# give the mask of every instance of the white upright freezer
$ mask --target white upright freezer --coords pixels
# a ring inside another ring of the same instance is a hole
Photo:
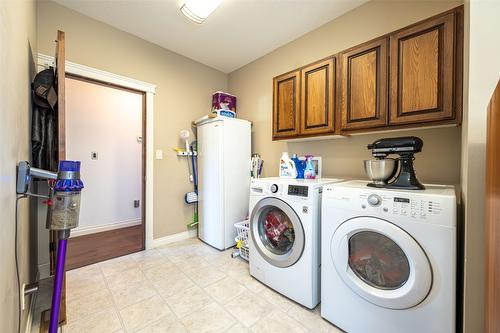
[[[220,117],[209,119],[201,119],[196,122],[197,127],[198,155],[198,186],[199,214],[198,237],[206,243],[218,249],[223,250],[235,245],[236,230],[233,224],[246,219],[248,212],[250,177],[251,139],[251,123],[245,120]]]

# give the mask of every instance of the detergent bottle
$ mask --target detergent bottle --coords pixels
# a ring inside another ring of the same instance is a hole
[[[306,160],[306,166],[304,172],[304,178],[307,179],[314,179],[316,178],[316,174],[314,166],[312,162],[313,155],[307,155],[305,156]]]
[[[283,178],[296,178],[297,176],[297,171],[295,165],[295,164],[289,157],[288,152],[283,152],[281,157],[280,160],[280,165],[279,176]]]
[[[297,177],[295,178],[302,179],[304,178],[304,172],[306,164],[304,160],[300,160],[297,155],[298,154],[293,154],[291,159],[292,159],[295,164],[295,165],[297,172]]]

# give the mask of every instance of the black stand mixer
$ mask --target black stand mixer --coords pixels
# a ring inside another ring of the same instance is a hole
[[[415,153],[421,152],[423,145],[423,141],[417,137],[399,137],[395,138],[385,138],[378,140],[367,146],[372,151],[372,155],[377,159],[365,161],[365,170],[370,177],[374,182],[367,185],[373,187],[413,190],[421,190],[426,188],[418,180],[415,173],[413,162]],[[399,158],[395,159],[387,158],[391,154],[398,154]]]

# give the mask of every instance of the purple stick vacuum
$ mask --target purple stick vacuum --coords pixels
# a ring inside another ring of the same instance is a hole
[[[80,162],[76,161],[60,161],[58,175],[53,191],[53,195],[49,202],[47,225],[47,229],[58,231],[58,237],[57,258],[52,300],[51,312],[49,326],[49,333],[56,333],[59,325],[59,317],[62,289],[64,277],[67,241],[70,235],[70,230],[78,226],[79,216],[81,191],[84,187],[80,177]]]
[[[58,232],[58,242],[56,268],[53,292],[51,312],[49,326],[49,333],[56,333],[59,325],[59,318],[60,306],[65,267],[67,240],[70,235],[70,231],[78,226],[79,218],[81,191],[84,187],[83,183],[80,178],[80,161],[60,161],[59,165],[59,169],[57,173],[46,170],[31,167],[27,161],[19,161],[17,169],[17,174],[16,193],[25,196],[32,196],[49,198],[47,202],[48,207],[46,228]],[[48,179],[53,181],[53,187],[48,196],[30,193],[29,186],[34,177],[41,179]]]

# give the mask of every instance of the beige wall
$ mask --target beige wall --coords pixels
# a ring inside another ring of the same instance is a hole
[[[460,128],[456,127],[413,131],[372,134],[322,141],[313,141],[297,143],[271,142],[272,126],[272,81],[273,77],[363,42],[460,5],[460,2],[433,1],[371,1],[259,59],[229,74],[229,90],[238,97],[238,115],[253,122],[253,152],[259,152],[265,161],[264,168],[264,176],[276,176],[278,171],[278,160],[282,151],[301,154],[310,153],[323,156],[323,175],[335,177],[365,177],[362,167],[362,160],[371,157],[365,145],[380,137],[410,135],[419,135],[424,141],[424,151],[416,156],[416,166],[418,174],[422,181],[439,183],[458,184],[460,180]]]
[[[30,84],[35,68],[32,55],[36,50],[36,3],[32,1],[5,1],[0,1],[0,66],[3,70],[3,77],[0,81],[0,294],[0,324],[2,332],[16,332],[17,326],[18,302],[14,255],[15,215],[16,194],[15,190],[16,180],[16,165],[19,160],[29,160],[29,122],[31,110],[30,105]],[[29,283],[34,281],[35,270],[33,268],[36,260],[32,255],[37,252],[32,247],[31,239],[35,231],[28,218],[28,199],[21,199],[19,203],[19,257],[21,276],[21,283]],[[24,332],[28,311],[24,310],[22,317],[21,331]],[[28,309],[30,300],[26,298],[27,303]]]
[[[466,39],[468,46],[468,83],[464,91],[466,110],[464,117],[462,143],[462,182],[464,202],[465,224],[465,279],[464,328],[465,332],[483,332],[484,308],[484,206],[485,180],[485,153],[487,118],[487,107],[495,87],[500,78],[500,38],[498,34],[500,30],[500,22],[497,17],[500,12],[500,2],[493,0],[471,0],[466,3],[466,25],[468,32]]]
[[[206,114],[210,110],[211,94],[217,90],[225,90],[227,86],[227,75],[218,71],[138,38],[52,2],[40,1],[38,7],[38,34],[39,52],[50,55],[54,52],[54,39],[58,28],[66,33],[66,50],[67,60],[157,85],[154,107],[154,149],[163,149],[164,160],[154,160],[154,239],[187,230],[185,225],[192,220],[192,207],[184,204],[183,194],[193,189],[188,180],[187,161],[176,156],[171,148],[181,146],[179,139],[180,129],[190,129],[191,121]],[[84,164],[82,170],[83,178],[85,174]]]

